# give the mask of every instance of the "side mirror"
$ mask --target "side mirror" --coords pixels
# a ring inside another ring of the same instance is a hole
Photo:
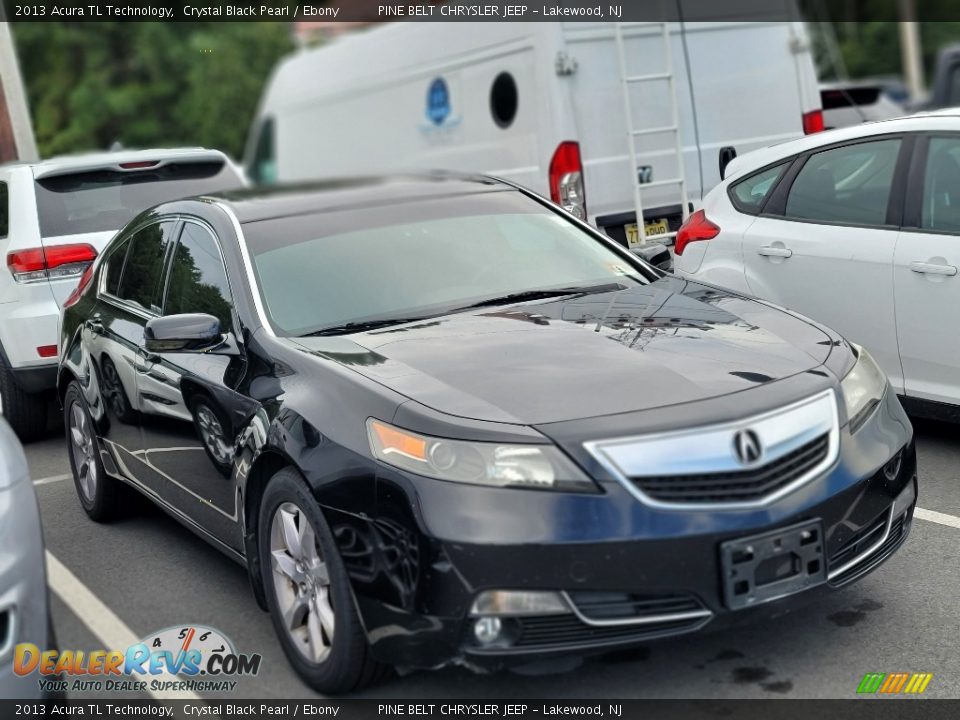
[[[205,350],[220,344],[223,339],[219,320],[210,314],[180,314],[155,318],[148,321],[144,330],[145,349],[149,352],[188,352]]]
[[[672,271],[672,257],[669,250],[665,245],[657,243],[631,249],[632,253],[644,260],[649,264],[667,272]]]

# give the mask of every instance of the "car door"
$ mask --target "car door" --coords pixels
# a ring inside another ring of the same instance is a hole
[[[230,285],[218,239],[212,229],[201,221],[184,218],[181,234],[171,253],[163,305],[163,316],[202,312],[218,318],[224,339],[219,346],[201,351],[149,352],[141,348],[142,361],[136,374],[140,395],[164,393],[145,405],[141,417],[145,461],[165,503],[226,546],[239,552],[242,548],[236,488],[232,474],[232,461],[236,435],[252,402],[232,389],[243,374],[244,358],[238,342]]]
[[[825,323],[870,351],[901,393],[903,384],[897,341],[893,295],[892,264],[902,209],[903,188],[913,137],[883,136],[818,149],[797,157],[759,216],[744,234],[743,251],[746,280],[752,293]]]
[[[904,374],[905,394],[910,397],[960,405],[960,320],[956,309],[960,306],[960,140],[960,134],[932,134],[918,137],[910,171],[903,227],[896,242],[893,277],[900,356]]]
[[[159,314],[163,272],[169,245],[180,223],[175,219],[154,219],[139,227],[111,248],[100,276],[97,305],[84,325],[83,331],[91,362],[95,368],[100,386],[103,409],[109,420],[104,437],[121,472],[153,493],[160,488],[143,466],[143,446],[138,417],[146,405],[140,394],[136,377],[145,324]]]

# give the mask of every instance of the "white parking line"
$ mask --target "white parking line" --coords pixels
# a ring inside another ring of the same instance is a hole
[[[928,521],[955,528],[960,530],[960,517],[955,516],[935,511],[917,507],[914,513],[914,517]]]
[[[70,473],[42,478],[32,482],[36,486],[57,482],[69,479],[72,477]]]
[[[101,601],[65,566],[47,550],[46,558],[49,586],[71,610],[102,643],[105,649],[124,649],[141,641],[139,637],[108,607]],[[156,700],[176,700],[197,701],[201,699],[195,693],[187,691],[151,691],[148,684],[148,693]]]

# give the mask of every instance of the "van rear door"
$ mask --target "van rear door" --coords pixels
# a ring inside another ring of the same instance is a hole
[[[755,149],[804,135],[804,114],[819,112],[820,105],[813,62],[803,27],[800,23],[722,22],[685,22],[682,37],[687,64],[687,79],[693,100],[694,118],[698,141],[702,194],[706,193],[721,180],[720,153],[722,148],[732,147],[738,156]],[[690,200],[696,201],[697,197],[691,192]]]

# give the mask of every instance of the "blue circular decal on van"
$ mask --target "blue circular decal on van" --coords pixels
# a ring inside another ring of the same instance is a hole
[[[449,115],[451,110],[449,93],[447,85],[443,78],[436,78],[430,84],[427,95],[427,100],[426,115],[435,125],[441,125]]]

